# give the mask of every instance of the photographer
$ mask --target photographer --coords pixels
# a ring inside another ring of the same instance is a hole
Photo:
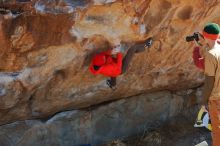
[[[194,49],[194,53],[193,55],[195,64],[198,66],[200,64],[200,67],[204,69],[205,79],[204,87],[203,92],[203,99],[201,103],[202,107],[202,108],[206,109],[205,106],[208,102],[209,111],[211,119],[212,125],[212,132],[213,146],[219,146],[220,144],[220,42],[219,38],[220,34],[220,28],[218,24],[214,23],[208,23],[204,28],[202,34],[199,34],[187,37],[186,40],[189,41],[193,38],[193,40],[195,40],[198,45],[196,49]],[[199,47],[205,50],[204,56],[204,60],[199,53],[199,51],[198,47]],[[199,61],[198,58],[202,58]],[[201,63],[204,62],[203,66]]]

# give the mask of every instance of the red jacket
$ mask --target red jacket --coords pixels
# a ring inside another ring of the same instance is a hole
[[[97,70],[94,69],[94,65],[92,62],[89,68],[91,72],[92,73],[96,75],[97,74],[101,74],[105,76],[111,77],[115,77],[121,74],[122,62],[122,57],[123,59],[122,53],[118,53],[117,56],[117,58],[113,58],[111,54],[111,50],[109,50],[105,52],[100,53],[102,54],[100,55],[104,55],[106,60],[104,65],[103,65]],[[95,57],[92,59],[95,59],[96,55]]]
[[[193,60],[195,65],[200,69],[204,70],[204,59],[200,54],[200,50],[199,52],[200,48],[199,47],[195,47],[193,51]]]

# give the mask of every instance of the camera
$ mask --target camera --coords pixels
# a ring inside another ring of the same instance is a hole
[[[189,36],[186,37],[186,41],[188,42],[195,41],[193,40],[198,41],[199,41],[199,33],[197,32],[196,31],[193,35]]]

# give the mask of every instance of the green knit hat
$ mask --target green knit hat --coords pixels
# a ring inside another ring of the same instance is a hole
[[[210,23],[206,24],[206,25],[203,30],[203,36],[206,38],[213,40],[215,40],[219,38],[220,30],[220,28],[218,24],[214,23]]]

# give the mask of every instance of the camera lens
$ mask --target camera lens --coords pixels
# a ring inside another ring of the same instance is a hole
[[[187,36],[186,39],[187,42],[195,41],[194,40],[195,37],[193,36]]]

